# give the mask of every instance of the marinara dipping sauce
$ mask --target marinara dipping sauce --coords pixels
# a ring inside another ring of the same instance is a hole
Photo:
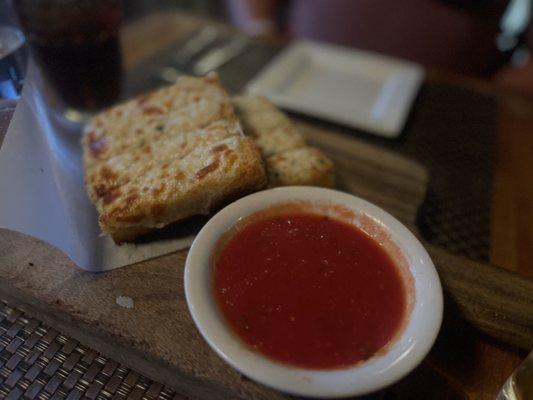
[[[223,240],[214,259],[214,285],[216,301],[224,317],[235,333],[250,347],[276,361],[306,369],[333,369],[351,366],[371,357],[392,342],[402,329],[407,310],[407,288],[399,268],[380,244],[359,228],[335,218],[304,212],[291,212],[257,219],[245,224]]]

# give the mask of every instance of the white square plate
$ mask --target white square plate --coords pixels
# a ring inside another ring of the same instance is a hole
[[[296,41],[291,44],[247,85],[246,91],[251,94],[265,96],[279,106],[288,109],[368,131],[380,136],[391,138],[397,137],[401,132],[416,94],[423,80],[424,70],[420,65],[373,53],[326,44],[307,41]]]

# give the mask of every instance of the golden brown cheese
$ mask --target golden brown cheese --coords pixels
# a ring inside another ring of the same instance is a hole
[[[138,235],[194,215],[207,213],[226,199],[259,189],[266,184],[266,176],[260,153],[250,139],[244,137],[238,120],[235,116],[231,102],[216,75],[212,74],[202,78],[182,77],[175,84],[114,107],[94,117],[86,128],[83,140],[86,188],[89,196],[99,212],[99,222],[104,232],[110,233],[117,242],[134,240]]]

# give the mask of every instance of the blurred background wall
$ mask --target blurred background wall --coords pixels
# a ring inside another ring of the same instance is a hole
[[[470,75],[494,81],[503,88],[533,95],[533,64],[530,57],[530,51],[533,47],[533,30],[531,26],[531,10],[533,0],[124,0],[126,22],[130,21],[152,12],[160,10],[179,10],[212,18],[226,20],[245,32],[254,35],[275,35],[287,38],[309,38],[378,52],[412,60],[428,67],[450,72]]]

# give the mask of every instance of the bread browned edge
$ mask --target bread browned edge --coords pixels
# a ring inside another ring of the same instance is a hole
[[[269,187],[288,186],[297,185],[331,187],[335,187],[335,179],[334,166],[330,159],[319,149],[307,145],[304,137],[294,126],[291,120],[286,116],[284,112],[266,98],[261,96],[241,95],[232,97],[232,101],[236,114],[241,120],[244,133],[255,140],[259,140],[261,136],[269,135],[272,131],[249,123],[249,117],[258,112],[264,112],[276,114],[276,119],[283,122],[288,130],[285,136],[286,142],[281,144],[271,153],[265,153],[259,144],[258,146],[264,159],[269,179]],[[302,155],[306,155],[311,158],[300,163]],[[301,138],[301,142],[295,139],[295,135]],[[281,134],[278,139],[282,138]]]
[[[230,185],[221,191],[219,187],[213,188],[210,194],[193,192],[188,194],[193,198],[188,198],[179,204],[181,212],[178,214],[168,216],[169,221],[165,226],[178,222],[191,216],[205,214],[204,210],[212,211],[221,205],[247,194],[261,189],[265,187],[267,183],[267,178],[263,161],[256,146],[250,138],[244,138],[242,155],[246,155],[240,162],[240,167]],[[109,233],[117,244],[133,241],[141,236],[153,232],[163,227],[150,227],[142,226],[120,227],[116,229],[112,226],[107,226],[100,217],[99,221],[104,231]],[[242,181],[247,181],[247,185],[242,185]],[[257,163],[256,160],[261,160],[261,163]]]

